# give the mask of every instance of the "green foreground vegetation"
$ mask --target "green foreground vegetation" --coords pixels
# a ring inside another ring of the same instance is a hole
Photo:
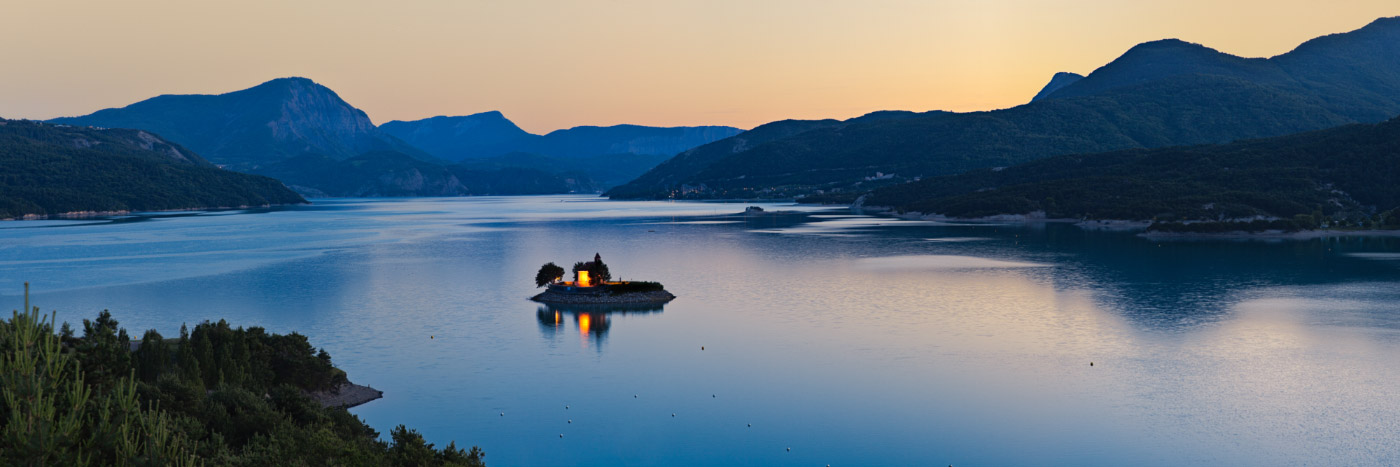
[[[476,447],[464,451],[453,444],[438,449],[416,432],[401,425],[391,432],[391,442],[379,441],[377,432],[343,408],[326,408],[307,394],[327,390],[346,382],[346,374],[333,366],[326,351],[316,351],[303,336],[270,334],[261,328],[231,328],[226,322],[202,323],[170,340],[148,330],[137,348],[105,310],[95,321],[83,320],[83,337],[77,337],[66,322],[55,331],[56,318],[29,306],[26,292],[25,312],[15,311],[9,322],[0,322],[0,421],[0,465],[249,465],[483,466],[483,453]]]

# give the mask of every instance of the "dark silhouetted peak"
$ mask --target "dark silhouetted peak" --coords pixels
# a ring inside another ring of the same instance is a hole
[[[1140,44],[1131,48],[1121,56],[1083,78],[1040,98],[1052,97],[1059,98],[1101,94],[1108,91],[1160,81],[1186,75],[1206,75],[1230,77],[1259,83],[1276,84],[1293,82],[1290,77],[1267,59],[1250,59],[1223,53],[1205,46],[1176,39],[1165,39]]]
[[[1128,56],[1140,51],[1159,50],[1198,50],[1203,49],[1218,52],[1203,45],[1186,41],[1176,38],[1165,38],[1141,43],[1134,46],[1127,51],[1123,56]]]
[[[849,123],[866,122],[882,120],[896,120],[921,117],[948,113],[947,111],[937,110],[922,112],[886,110],[871,112],[861,116],[847,120],[843,123]]]
[[[879,111],[873,111],[856,118],[854,119],[864,120],[869,119],[873,120],[897,118],[903,118],[917,115],[918,114],[912,111],[892,110],[881,110]]]
[[[1381,33],[1400,34],[1400,16],[1384,17],[1375,20],[1358,30],[1353,32]],[[1348,33],[1343,33],[1335,35],[1342,35]]]
[[[1340,55],[1344,57],[1366,58],[1366,56],[1378,54],[1383,57],[1371,57],[1389,60],[1395,56],[1395,45],[1400,39],[1400,17],[1389,17],[1378,19],[1359,29],[1353,31],[1323,36],[1305,42],[1289,52],[1274,58],[1288,62],[1315,59],[1320,55]]]
[[[1076,73],[1068,72],[1057,72],[1052,78],[1031,100],[1031,102],[1039,101],[1060,89],[1084,78],[1083,76]]]
[[[339,96],[332,90],[307,78],[297,77],[287,77],[270,80],[250,88],[229,93],[230,95],[257,96],[275,98],[295,93],[308,93],[325,95],[339,101]]]
[[[1214,62],[1223,61],[1232,62],[1245,59],[1228,55],[1203,45],[1175,39],[1164,39],[1139,44],[1131,48],[1118,58],[1096,71],[1109,70],[1131,67],[1150,67],[1161,70],[1166,70],[1171,68],[1194,69],[1209,66]]]
[[[321,86],[310,79],[302,77],[285,77],[270,80],[260,84],[249,89],[277,87],[302,87]]]

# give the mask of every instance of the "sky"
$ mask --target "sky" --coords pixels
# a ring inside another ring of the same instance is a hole
[[[1278,55],[1313,37],[1357,29],[1379,17],[1400,15],[1396,0],[1175,0],[1171,1],[901,0],[494,1],[479,0],[84,0],[2,1],[0,28],[0,117],[40,119],[85,114],[163,94],[210,94],[243,89],[277,77],[305,76],[329,87],[377,123],[498,110],[526,130],[538,133],[580,125],[728,125],[746,128],[781,119],[847,118],[878,110],[990,110],[1023,104],[1059,70],[1087,74],[1140,42],[1174,37],[1249,58]]]

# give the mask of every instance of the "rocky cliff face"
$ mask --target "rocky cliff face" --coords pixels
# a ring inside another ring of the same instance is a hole
[[[362,146],[365,139],[375,137],[379,132],[364,112],[347,104],[332,91],[307,79],[293,78],[268,83],[264,85],[279,88],[272,91],[279,94],[270,101],[280,103],[279,114],[276,119],[267,123],[273,139],[284,144],[302,144],[309,153],[324,148],[335,148],[342,145],[348,146],[353,150],[357,146]]]

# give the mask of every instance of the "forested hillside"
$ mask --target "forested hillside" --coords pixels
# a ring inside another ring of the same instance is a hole
[[[1058,156],[1000,169],[983,169],[957,175],[929,178],[913,183],[876,190],[864,198],[864,204],[953,217],[975,217],[1042,212],[1049,218],[1154,220],[1228,220],[1261,217],[1297,220],[1299,228],[1311,228],[1325,223],[1371,227],[1400,225],[1396,210],[1400,205],[1400,118],[1377,124],[1357,124],[1281,137],[1242,141],[1228,144],[1129,150],[1096,154]]]
[[[44,216],[78,212],[165,210],[306,203],[304,199],[274,179],[222,170],[188,149],[147,132],[138,130],[104,130],[0,119],[0,219],[31,215]]]

